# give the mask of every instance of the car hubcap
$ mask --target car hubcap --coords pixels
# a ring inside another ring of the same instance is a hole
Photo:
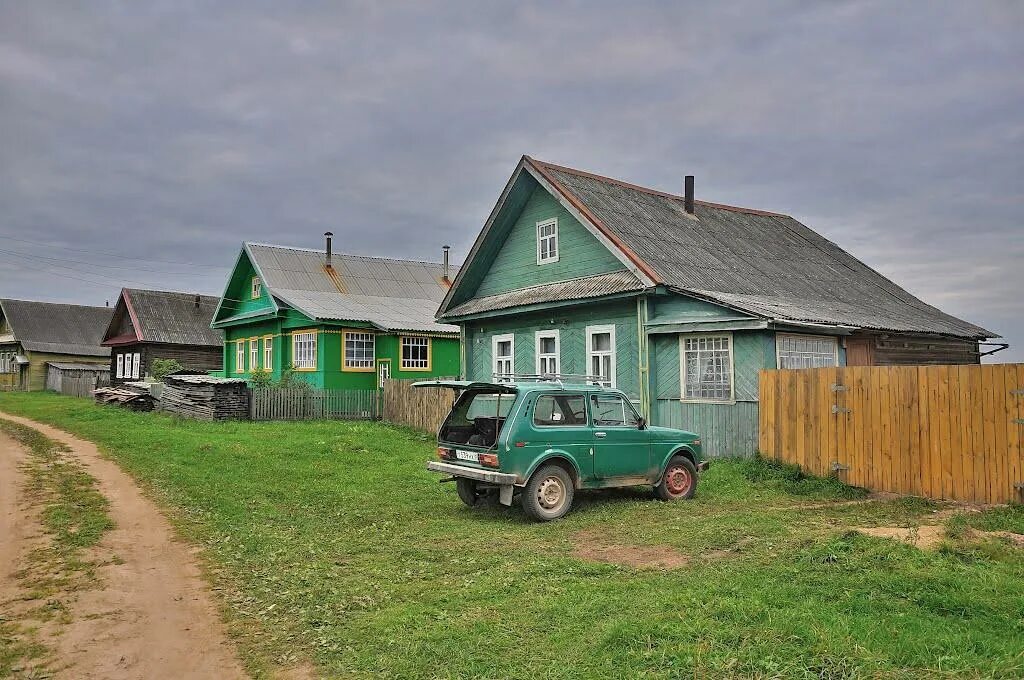
[[[549,510],[557,508],[562,502],[565,492],[561,482],[557,477],[548,477],[542,481],[538,488],[537,498],[540,505],[545,509]]]
[[[666,474],[666,486],[669,492],[673,495],[680,495],[684,494],[689,490],[692,480],[690,473],[686,468],[680,465],[671,467]]]

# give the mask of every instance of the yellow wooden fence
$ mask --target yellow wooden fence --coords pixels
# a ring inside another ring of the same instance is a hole
[[[1021,501],[1024,484],[1024,364],[888,367],[853,367],[761,371],[760,380],[759,450],[763,456],[799,465],[814,475],[835,475],[850,484],[876,490],[944,499],[990,503]]]

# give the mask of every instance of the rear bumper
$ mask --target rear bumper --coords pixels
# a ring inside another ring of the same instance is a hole
[[[710,464],[710,460],[705,460],[697,464],[697,470],[700,472],[704,472],[709,468]]]
[[[518,478],[513,474],[497,472],[437,461],[429,461],[427,465],[427,470],[457,477],[461,477],[498,485],[514,485]]]

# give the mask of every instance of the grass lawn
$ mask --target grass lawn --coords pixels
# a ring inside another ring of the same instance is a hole
[[[914,499],[849,503],[863,495],[829,480],[802,479],[791,470],[756,461],[724,461],[712,466],[691,502],[660,503],[645,489],[579,494],[573,512],[559,523],[531,524],[518,509],[469,510],[423,466],[435,454],[432,437],[376,423],[201,423],[128,412],[54,394],[0,394],[0,409],[44,421],[94,441],[162,501],[185,534],[204,547],[213,581],[223,595],[227,620],[251,669],[258,673],[307,659],[327,676],[541,678],[632,677],[1024,677],[1024,552],[1001,539],[977,540],[971,529],[1022,531],[1024,512],[1018,507],[950,520],[956,529],[942,548],[933,552],[851,531],[858,526],[913,526],[934,520],[935,505]],[[679,570],[643,569],[585,560],[575,553],[594,546],[609,550],[667,551],[689,562]]]

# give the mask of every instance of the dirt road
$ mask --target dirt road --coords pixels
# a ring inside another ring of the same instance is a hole
[[[242,678],[247,677],[232,645],[228,640],[208,586],[202,578],[193,549],[175,539],[172,527],[151,501],[144,497],[131,478],[113,463],[100,457],[95,446],[54,428],[0,412],[0,417],[31,426],[50,438],[70,446],[72,454],[97,481],[97,488],[109,501],[109,514],[116,526],[104,536],[98,548],[100,585],[70,597],[70,624],[41,628],[42,642],[54,652],[56,677],[120,679]],[[39,533],[38,517],[21,502],[21,477],[16,463],[27,454],[12,439],[0,435],[0,596],[5,602],[18,586],[12,577],[13,567]]]

